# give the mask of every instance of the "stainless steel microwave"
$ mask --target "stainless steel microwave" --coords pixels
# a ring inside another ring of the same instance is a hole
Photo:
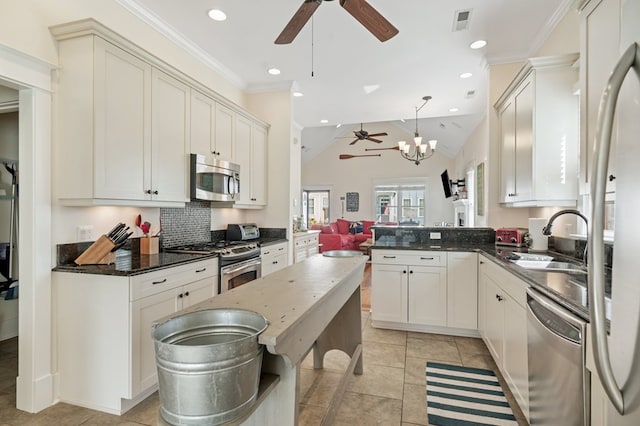
[[[216,159],[208,160],[206,156],[197,154],[190,154],[190,185],[191,199],[198,200],[232,202],[239,200],[240,192],[240,165],[226,161]]]

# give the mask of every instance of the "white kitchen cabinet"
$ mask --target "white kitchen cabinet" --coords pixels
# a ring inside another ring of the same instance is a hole
[[[261,247],[262,275],[263,277],[283,268],[287,266],[288,262],[288,251],[286,242],[275,244]]]
[[[612,69],[619,58],[621,6],[621,0],[592,0],[583,2],[580,9],[580,102],[581,106],[580,127],[581,140],[580,159],[580,194],[589,194],[590,190],[589,181],[592,166],[597,117],[600,99]],[[615,176],[616,140],[617,136],[616,123],[614,125],[608,171],[610,176]],[[606,192],[615,192],[615,178],[607,181]]]
[[[473,330],[478,330],[478,275],[477,273],[478,257],[477,253],[471,252],[450,252],[447,255],[447,325],[449,327]]]
[[[577,71],[572,67],[578,58],[577,53],[553,57],[530,58],[495,104],[495,108],[499,115],[500,141],[500,202],[512,207],[551,206],[575,205],[577,198],[578,149],[579,103],[573,87],[578,80]]]
[[[293,246],[294,250],[294,264],[302,261],[308,257],[318,253],[318,235],[320,231],[307,231],[305,232],[301,232],[294,234],[293,238],[294,238]]]
[[[150,333],[153,322],[177,311],[214,296],[217,288],[217,259],[209,259],[132,276],[119,276],[58,272],[52,273],[57,363],[60,400],[65,402],[119,415],[125,412],[155,390],[157,381],[154,348]]]
[[[212,98],[195,90],[191,90],[190,133],[190,152],[192,153],[210,156],[214,158],[229,161],[233,161],[233,153],[232,151],[234,139],[233,134],[233,123],[235,114],[231,109],[219,104]]]
[[[170,202],[184,202],[189,200],[187,184],[188,146],[188,130],[190,98],[189,87],[176,79],[153,67],[152,72],[152,104],[150,168],[151,172],[151,179],[145,186],[145,192],[152,200]],[[146,162],[143,168],[147,169]]]
[[[393,250],[374,250],[372,256],[372,287],[371,291],[372,315],[372,320],[380,325],[385,322],[398,324],[402,329],[402,324],[413,326],[428,326],[445,327],[447,320],[447,260],[445,252],[432,252]]]
[[[192,151],[214,152],[218,158],[234,161],[237,117],[242,116],[255,130],[248,133],[248,144],[244,179],[241,184],[249,198],[237,207],[258,208],[266,205],[267,125],[247,111],[235,106],[208,88],[92,19],[87,19],[50,27],[58,43],[60,68],[57,73],[57,88],[54,98],[53,115],[57,125],[53,153],[54,176],[53,193],[63,206],[120,205],[153,207],[182,207],[189,200],[188,181],[188,154]]]
[[[235,203],[234,207],[241,208],[260,208],[266,205],[266,184],[267,172],[266,168],[267,154],[267,136],[266,129],[243,116],[238,114],[235,120],[235,133],[236,155],[235,161],[240,165],[240,180],[241,184],[240,195],[240,199]]]
[[[187,194],[186,187],[188,87],[133,55],[99,37],[87,35],[59,41],[59,57],[64,66],[59,73],[57,112],[58,134],[55,150],[56,168],[55,195],[66,205],[89,205],[112,204],[175,206],[185,202]]]
[[[479,299],[481,305],[481,335],[509,387],[526,417],[529,418],[528,367],[527,332],[526,293],[527,284],[483,256],[479,256],[479,271],[478,275],[483,298]]]

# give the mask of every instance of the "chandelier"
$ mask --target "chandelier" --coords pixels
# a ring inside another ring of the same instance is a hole
[[[432,97],[430,96],[423,96],[424,103],[420,106],[416,106],[416,129],[414,135],[414,146],[413,146],[405,141],[399,141],[398,144],[399,151],[402,157],[419,165],[421,161],[432,157],[435,152],[437,140],[433,139],[428,141],[428,144],[422,144],[422,138],[418,132],[418,113]]]

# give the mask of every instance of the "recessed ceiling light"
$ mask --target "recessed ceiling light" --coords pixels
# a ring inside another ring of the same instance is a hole
[[[459,110],[459,108],[453,107],[455,108],[451,108],[450,107],[449,112],[458,112]]]
[[[297,92],[293,92],[293,96],[296,97],[302,97],[305,95],[301,92],[295,91]]]
[[[460,74],[460,78],[464,79],[472,77],[473,74],[469,72],[467,72]]]
[[[336,128],[340,128],[341,127],[341,123],[340,123],[336,125]]]
[[[407,122],[406,121],[406,120],[402,118],[399,120],[403,123]]]
[[[217,9],[211,9],[213,10],[209,10],[208,15],[212,20],[217,21],[224,21],[227,19],[227,15],[222,11]]]
[[[478,40],[471,43],[470,46],[471,49],[479,49],[487,45],[487,42],[484,40]]]
[[[282,72],[279,69],[275,68],[271,68],[267,70],[268,73],[272,75],[278,75]]]
[[[320,123],[325,124],[329,123],[328,122],[328,120],[327,119],[324,119],[320,120]]]

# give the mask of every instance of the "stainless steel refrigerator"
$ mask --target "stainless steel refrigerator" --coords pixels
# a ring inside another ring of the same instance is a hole
[[[601,100],[598,118],[595,153],[591,178],[592,216],[589,243],[589,284],[591,323],[594,334],[593,342],[597,368],[609,400],[607,425],[623,426],[640,425],[640,0],[621,0],[620,60],[613,70]],[[610,141],[612,132],[617,134],[615,211],[615,238],[613,255],[612,296],[612,318],[608,344],[604,310],[604,248],[602,243],[604,223],[604,204]]]

